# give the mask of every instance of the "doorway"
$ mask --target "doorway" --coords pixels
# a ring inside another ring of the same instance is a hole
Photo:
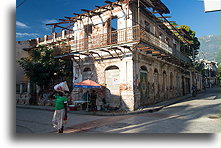
[[[119,108],[121,104],[120,87],[120,71],[118,67],[116,66],[111,66],[107,68],[106,67],[105,74],[106,91],[106,102],[112,107],[117,107]]]

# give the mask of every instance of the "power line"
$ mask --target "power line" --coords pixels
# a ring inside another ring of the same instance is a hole
[[[19,7],[27,1],[28,0],[25,0],[17,6],[15,7],[18,8]]]

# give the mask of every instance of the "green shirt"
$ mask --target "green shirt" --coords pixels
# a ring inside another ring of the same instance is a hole
[[[65,108],[64,103],[67,103],[67,99],[66,96],[55,96],[56,100],[55,110],[56,108],[56,110],[60,110]]]

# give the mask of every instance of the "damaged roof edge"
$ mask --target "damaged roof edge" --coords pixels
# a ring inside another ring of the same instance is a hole
[[[68,23],[72,20],[74,20],[78,18],[79,17],[83,16],[87,16],[89,12],[90,13],[94,12],[100,9],[105,9],[105,7],[110,7],[108,6],[114,5],[118,3],[126,3],[125,0],[117,0],[117,1],[110,3],[112,4],[108,3],[107,5],[101,6],[95,6],[98,7],[92,10],[91,10],[81,9],[85,11],[86,10],[87,12],[79,14],[75,13],[73,14],[77,16],[67,18],[60,22],[56,23],[50,23],[45,25],[55,25],[59,24]],[[110,1],[106,1],[104,2],[108,2]]]
[[[166,5],[162,2],[160,1],[162,0],[141,0],[147,2],[147,3],[151,3],[154,7],[154,9],[155,9],[163,14],[169,14],[170,12],[170,11],[167,6],[164,6]]]
[[[109,4],[102,6],[101,7],[97,6],[98,8],[91,10],[87,10],[87,12],[85,13],[80,14],[76,14],[76,16],[72,17],[64,17],[67,19],[63,19],[63,21],[57,23],[45,24],[48,25],[56,25],[66,23],[70,23],[70,21],[75,19],[79,17],[80,16],[84,16],[88,14],[89,13],[96,11],[100,9],[102,9],[111,5],[113,5],[119,3],[119,2],[124,3],[128,3],[130,1],[134,2],[138,0],[118,0],[114,2],[111,2],[111,4],[107,3]],[[141,0],[141,1],[151,4],[155,10],[157,10],[159,13],[164,14],[169,14],[170,12],[168,8],[159,0]]]

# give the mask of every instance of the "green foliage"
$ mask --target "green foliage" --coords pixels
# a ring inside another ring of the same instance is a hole
[[[33,50],[30,51],[30,57],[26,58],[21,58],[18,62],[24,70],[26,75],[30,79],[31,83],[34,83],[38,85],[42,88],[47,88],[53,83],[63,78],[66,74],[64,69],[69,66],[70,68],[70,62],[57,59],[55,59],[53,54],[54,50],[45,46],[40,46],[39,49]]]
[[[185,40],[189,42],[190,43],[189,45],[183,44],[181,47],[182,51],[186,53],[189,56],[193,56],[194,59],[195,57],[195,56],[199,54],[200,43],[198,39],[195,35],[196,35],[196,32],[192,30],[191,29],[190,27],[185,25],[181,25],[178,29],[186,30],[185,31],[187,37],[184,36],[184,37],[179,36],[179,37],[181,40]],[[194,51],[194,55],[193,53]],[[192,38],[189,38],[190,37]]]
[[[181,26],[177,29],[183,29],[187,31],[188,35],[192,37],[193,39],[195,36],[196,32],[192,30],[191,30],[190,26],[184,25],[179,25]]]

